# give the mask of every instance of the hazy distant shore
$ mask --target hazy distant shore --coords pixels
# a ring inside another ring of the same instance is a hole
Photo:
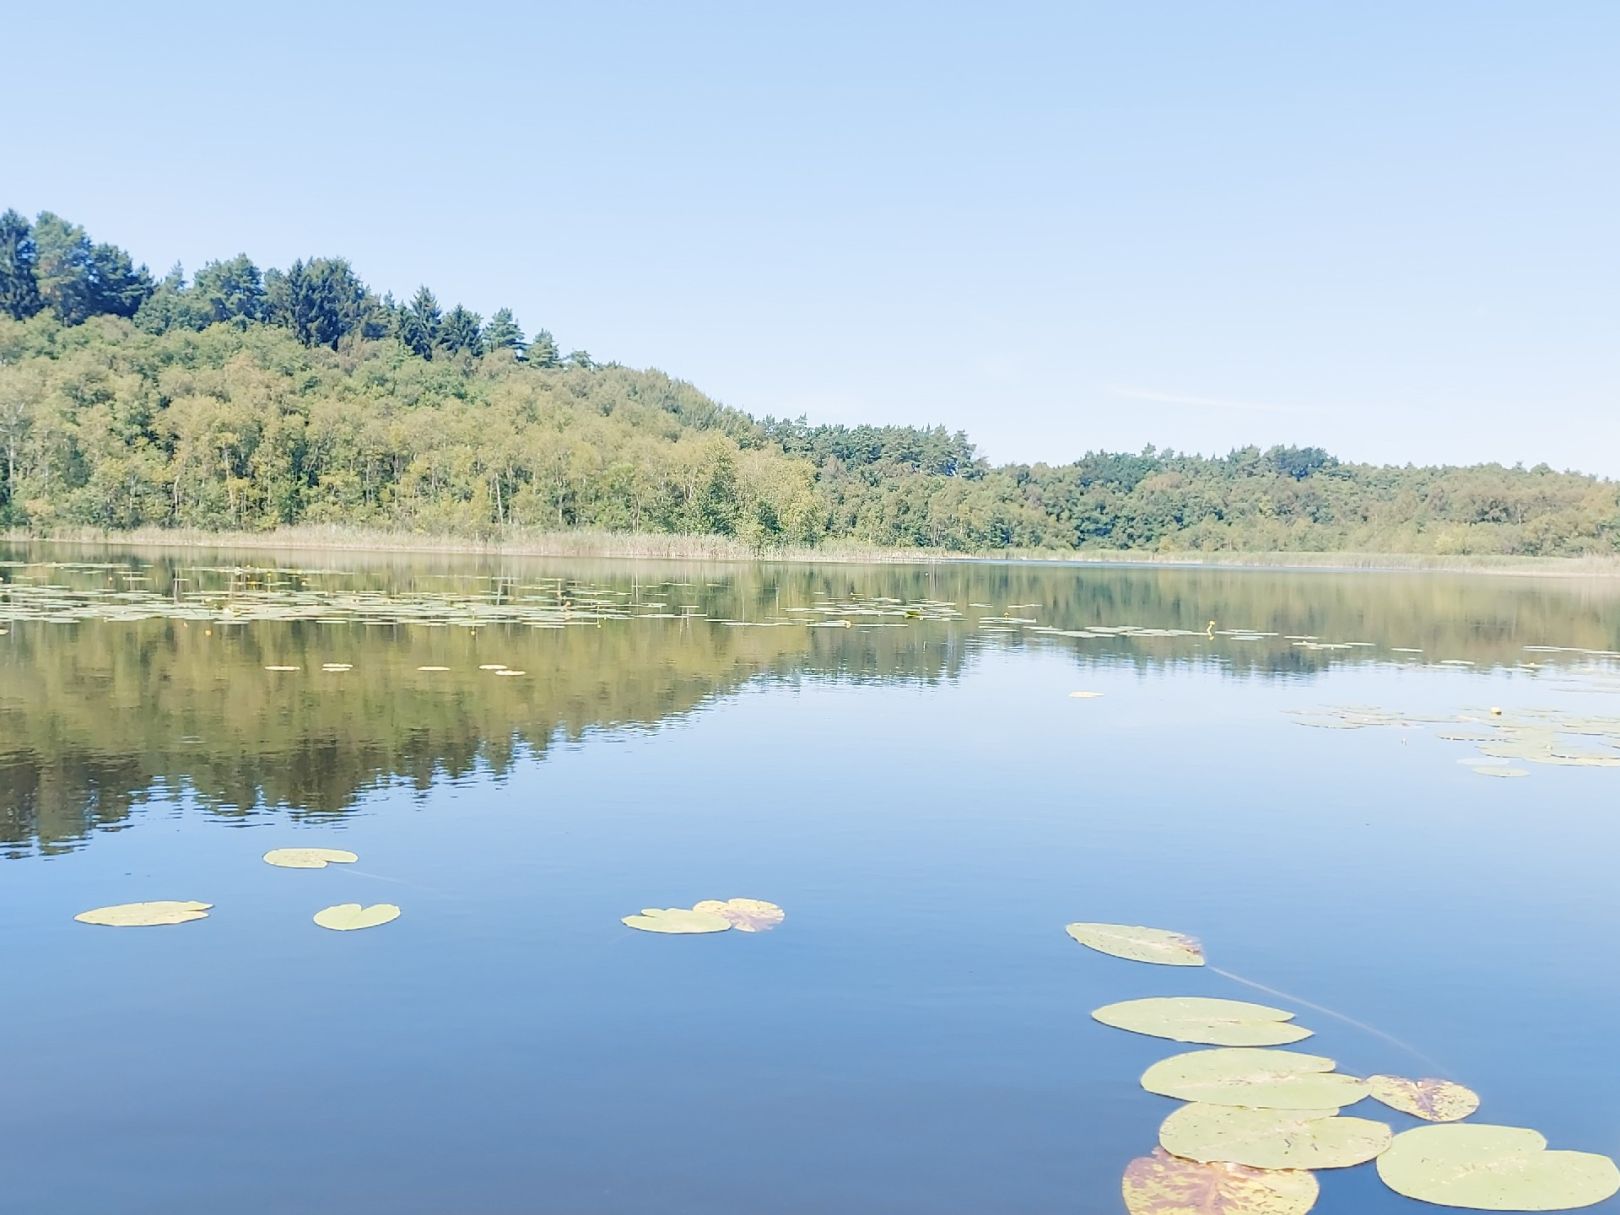
[[[1594,578],[1620,578],[1620,555],[1558,558],[1493,555],[1453,555],[1346,552],[1220,552],[1089,549],[1080,551],[999,550],[978,552],[892,548],[842,541],[819,545],[757,548],[730,537],[674,534],[638,534],[580,530],[517,532],[483,538],[342,527],[298,526],[263,532],[232,532],[155,528],[108,532],[89,528],[37,534],[19,530],[0,531],[0,537],[10,544],[59,544],[116,548],[260,551],[333,551],[715,562],[784,562],[840,564],[912,564],[970,561],[1023,561],[1080,564],[1116,564],[1229,569],[1293,569],[1323,571],[1468,573],[1516,576]]]

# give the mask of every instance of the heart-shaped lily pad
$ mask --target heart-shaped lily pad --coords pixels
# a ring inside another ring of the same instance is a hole
[[[1164,1149],[1180,1157],[1203,1162],[1221,1161],[1266,1169],[1309,1169],[1351,1167],[1373,1159],[1389,1148],[1393,1135],[1388,1125],[1366,1119],[1338,1116],[1335,1109],[1303,1110],[1253,1109],[1193,1102],[1170,1114],[1160,1128],[1160,1142]]]
[[[1066,925],[1066,933],[1080,944],[1109,955],[1133,961],[1176,966],[1204,966],[1204,957],[1201,945],[1196,939],[1181,933],[1150,927],[1100,923],[1079,922]]]
[[[193,901],[153,901],[101,907],[80,913],[73,918],[78,922],[107,926],[154,926],[180,924],[205,918],[213,904]]]
[[[399,906],[388,904],[378,904],[365,907],[356,903],[349,903],[329,907],[317,912],[313,918],[315,923],[322,927],[336,931],[350,931],[369,928],[388,923],[398,918],[401,913]]]
[[[1311,1036],[1310,1030],[1289,1023],[1295,1015],[1288,1011],[1248,1002],[1196,997],[1155,997],[1111,1004],[1093,1011],[1092,1017],[1103,1024],[1142,1034],[1183,1042],[1223,1046],[1265,1046],[1289,1044]]]
[[[767,901],[742,898],[734,898],[726,901],[714,900],[705,900],[694,905],[693,912],[717,914],[729,922],[736,930],[749,933],[769,931],[785,921],[785,913],[781,907]]]
[[[1122,1188],[1125,1205],[1130,1215],[1306,1215],[1313,1208],[1319,1193],[1318,1183],[1310,1172],[1261,1170],[1229,1163],[1201,1163],[1173,1156],[1158,1147],[1149,1155],[1132,1160],[1125,1171]]]
[[[1309,1110],[1335,1109],[1355,1103],[1369,1095],[1365,1081],[1336,1073],[1333,1059],[1290,1051],[1237,1048],[1223,1048],[1182,1053],[1154,1064],[1141,1077],[1141,1086],[1149,1091],[1187,1101],[1268,1109]]]
[[[637,915],[623,917],[622,922],[632,928],[644,931],[671,934],[698,934],[725,931],[733,927],[732,922],[716,912],[679,908],[647,908]]]
[[[263,861],[277,867],[308,869],[324,868],[330,863],[346,864],[357,862],[357,854],[344,850],[323,848],[283,848],[272,850],[264,854]]]
[[[1475,1113],[1480,1104],[1480,1097],[1470,1089],[1450,1081],[1432,1078],[1413,1080],[1387,1075],[1374,1075],[1367,1078],[1370,1094],[1374,1099],[1392,1108],[1430,1122],[1445,1123],[1459,1121]]]
[[[1421,1127],[1396,1136],[1392,1147],[1378,1159],[1377,1171],[1385,1184],[1401,1195],[1439,1205],[1501,1211],[1544,1211],[1574,1209],[1598,1203],[1620,1192],[1620,1171],[1610,1157],[1577,1151],[1547,1151],[1545,1137],[1531,1129],[1474,1124]]]

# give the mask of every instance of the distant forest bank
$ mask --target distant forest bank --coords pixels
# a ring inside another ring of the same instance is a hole
[[[816,425],[728,409],[679,379],[563,351],[545,328],[528,334],[507,307],[485,317],[459,304],[445,310],[426,286],[405,302],[373,293],[342,258],[317,258],[263,271],[245,255],[155,277],[121,249],[48,212],[31,221],[11,210],[0,216],[0,527],[17,537],[168,536],[178,543],[215,533],[339,547],[493,545],[554,555],[716,556],[815,554],[822,559],[977,554],[1462,568],[1569,568],[1610,573],[1620,552],[1620,482],[1548,468],[1379,466],[1344,462],[1315,447],[1242,448],[1216,458],[1148,448],[1136,454],[1093,452],[1065,464],[989,464],[965,434],[941,427]]]

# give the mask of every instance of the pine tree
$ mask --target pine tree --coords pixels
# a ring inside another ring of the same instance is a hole
[[[510,308],[502,307],[493,314],[483,332],[483,343],[486,350],[491,352],[506,349],[514,351],[516,357],[521,358],[526,345],[523,332],[516,320]]]
[[[42,307],[36,280],[36,252],[31,223],[15,210],[8,210],[0,218],[0,313],[19,320],[34,316]]]
[[[546,368],[553,368],[560,365],[559,349],[553,337],[548,330],[540,329],[534,336],[527,349],[527,361],[534,366]]]
[[[399,334],[401,342],[410,350],[422,358],[431,360],[442,324],[442,314],[432,291],[424,285],[419,288],[409,304],[405,305],[399,315]]]
[[[483,354],[481,326],[483,320],[479,315],[468,310],[458,303],[444,318],[440,330],[438,343],[441,349],[450,354],[465,353],[475,356]]]

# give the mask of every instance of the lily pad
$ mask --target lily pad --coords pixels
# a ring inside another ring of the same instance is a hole
[[[1158,1147],[1150,1155],[1137,1158],[1126,1167],[1122,1187],[1125,1206],[1130,1215],[1306,1215],[1313,1208],[1319,1194],[1319,1184],[1310,1172],[1260,1170],[1237,1164],[1197,1162],[1173,1156]]]
[[[693,912],[717,914],[739,931],[752,933],[772,930],[784,921],[785,913],[782,908],[772,903],[756,899],[734,898],[726,901],[706,900],[694,905]]]
[[[193,901],[153,901],[101,907],[80,913],[73,918],[78,922],[107,926],[154,926],[178,924],[206,918],[212,904]]]
[[[325,848],[282,848],[272,850],[264,854],[263,859],[266,863],[280,867],[306,869],[324,868],[330,863],[346,864],[357,862],[357,854],[344,850]]]
[[[1544,1211],[1573,1209],[1598,1203],[1620,1192],[1620,1170],[1608,1156],[1574,1151],[1547,1151],[1545,1137],[1531,1129],[1474,1124],[1421,1127],[1396,1136],[1392,1147],[1378,1160],[1377,1169],[1383,1182],[1400,1195],[1439,1205],[1501,1211]]]
[[[1181,933],[1149,927],[1087,922],[1067,924],[1065,931],[1077,942],[1097,951],[1127,960],[1165,965],[1184,966],[1200,966],[1206,964],[1200,941]]]
[[[1096,691],[1091,691],[1084,690],[1071,692],[1068,698],[1075,699],[1092,699],[1101,697],[1103,693]]]
[[[1367,1078],[1370,1094],[1374,1099],[1392,1108],[1430,1122],[1445,1123],[1460,1121],[1476,1112],[1480,1104],[1480,1097],[1469,1088],[1444,1079],[1428,1078],[1414,1080],[1388,1075],[1374,1075]]]
[[[1141,1086],[1151,1092],[1188,1101],[1268,1109],[1317,1110],[1343,1107],[1364,1099],[1369,1091],[1364,1081],[1334,1072],[1333,1059],[1289,1051],[1239,1048],[1222,1048],[1182,1053],[1154,1064],[1141,1077]]]
[[[355,902],[327,907],[313,916],[315,923],[322,927],[336,931],[351,931],[379,926],[399,918],[401,912],[398,906],[390,904],[378,904],[366,907]]]
[[[302,669],[298,666],[294,665],[268,665],[263,668],[270,672],[296,672]]]
[[[1370,1161],[1388,1149],[1394,1136],[1386,1124],[1360,1118],[1338,1116],[1336,1109],[1288,1110],[1243,1108],[1194,1102],[1173,1112],[1161,1126],[1160,1141],[1165,1150],[1181,1157],[1202,1162],[1220,1161],[1266,1169],[1311,1169],[1349,1167]]]
[[[698,934],[725,931],[733,927],[732,922],[716,912],[693,909],[675,908],[663,909],[649,908],[636,915],[623,917],[622,922],[629,927],[643,931],[671,934]]]
[[[1106,1025],[1146,1035],[1182,1042],[1222,1046],[1269,1046],[1289,1044],[1311,1036],[1312,1031],[1289,1023],[1295,1015],[1288,1011],[1240,1001],[1193,997],[1161,997],[1132,1000],[1108,1005],[1092,1012],[1093,1018]]]

